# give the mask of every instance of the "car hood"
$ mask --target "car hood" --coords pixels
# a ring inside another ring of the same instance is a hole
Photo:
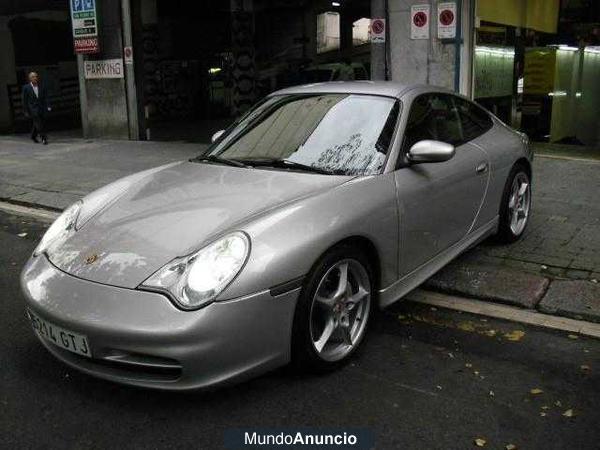
[[[47,254],[51,262],[61,270],[83,279],[121,287],[134,288],[173,258],[189,254],[207,244],[218,236],[266,212],[295,200],[313,195],[341,184],[351,177],[333,176],[263,169],[250,169],[199,163],[186,162],[164,167],[141,176],[134,176],[120,183],[120,191],[107,200],[106,190],[101,194],[106,206],[90,218],[64,242],[48,249]]]

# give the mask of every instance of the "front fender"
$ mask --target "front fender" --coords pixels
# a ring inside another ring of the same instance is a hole
[[[248,262],[238,277],[220,296],[219,300],[231,299],[267,289],[305,275],[322,254],[337,243],[346,238],[358,236],[371,240],[380,258],[380,287],[386,287],[398,278],[398,248],[399,222],[393,173],[370,177],[360,177],[315,196],[290,203],[240,227],[250,236],[252,249]]]

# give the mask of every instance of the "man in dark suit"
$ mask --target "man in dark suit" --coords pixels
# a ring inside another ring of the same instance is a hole
[[[22,100],[24,113],[27,118],[31,118],[32,124],[31,138],[35,143],[39,143],[37,136],[41,138],[44,145],[48,143],[45,131],[45,117],[47,112],[51,110],[47,100],[47,95],[44,86],[39,84],[39,75],[35,72],[31,72],[28,77],[29,83],[24,86],[22,92]]]

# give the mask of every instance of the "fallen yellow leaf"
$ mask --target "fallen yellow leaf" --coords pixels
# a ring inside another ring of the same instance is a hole
[[[579,336],[578,335],[570,334],[568,336],[569,339],[573,339],[574,340],[579,339]]]
[[[516,450],[517,448],[517,446],[513,444],[507,444],[505,447],[506,450]]]
[[[530,390],[530,393],[534,395],[537,395],[543,393],[543,390],[538,388],[534,388]]]
[[[507,340],[512,341],[519,341],[525,336],[525,332],[521,330],[514,330],[514,331],[507,333],[503,335]]]
[[[549,408],[549,406],[545,405],[541,406],[541,409],[544,410],[548,410]]]
[[[561,401],[557,400],[555,403],[555,406],[559,407],[563,405],[562,404]]]
[[[484,447],[486,445],[487,441],[485,439],[481,438],[476,438],[474,441],[475,445],[479,447]]]
[[[565,417],[574,417],[576,414],[574,410],[572,409],[567,409],[562,415]]]
[[[588,371],[590,370],[590,366],[588,365],[582,365],[581,364],[580,369],[584,371]]]
[[[472,332],[473,331],[475,331],[475,326],[470,322],[461,322],[457,325],[460,330]]]

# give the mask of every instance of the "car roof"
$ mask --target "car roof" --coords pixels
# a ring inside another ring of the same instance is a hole
[[[291,87],[274,92],[269,96],[292,94],[329,93],[336,93],[361,94],[376,95],[400,98],[409,91],[417,90],[421,93],[430,92],[436,92],[455,93],[444,88],[418,84],[405,84],[389,81],[339,81],[335,82],[330,82],[316,83]]]

